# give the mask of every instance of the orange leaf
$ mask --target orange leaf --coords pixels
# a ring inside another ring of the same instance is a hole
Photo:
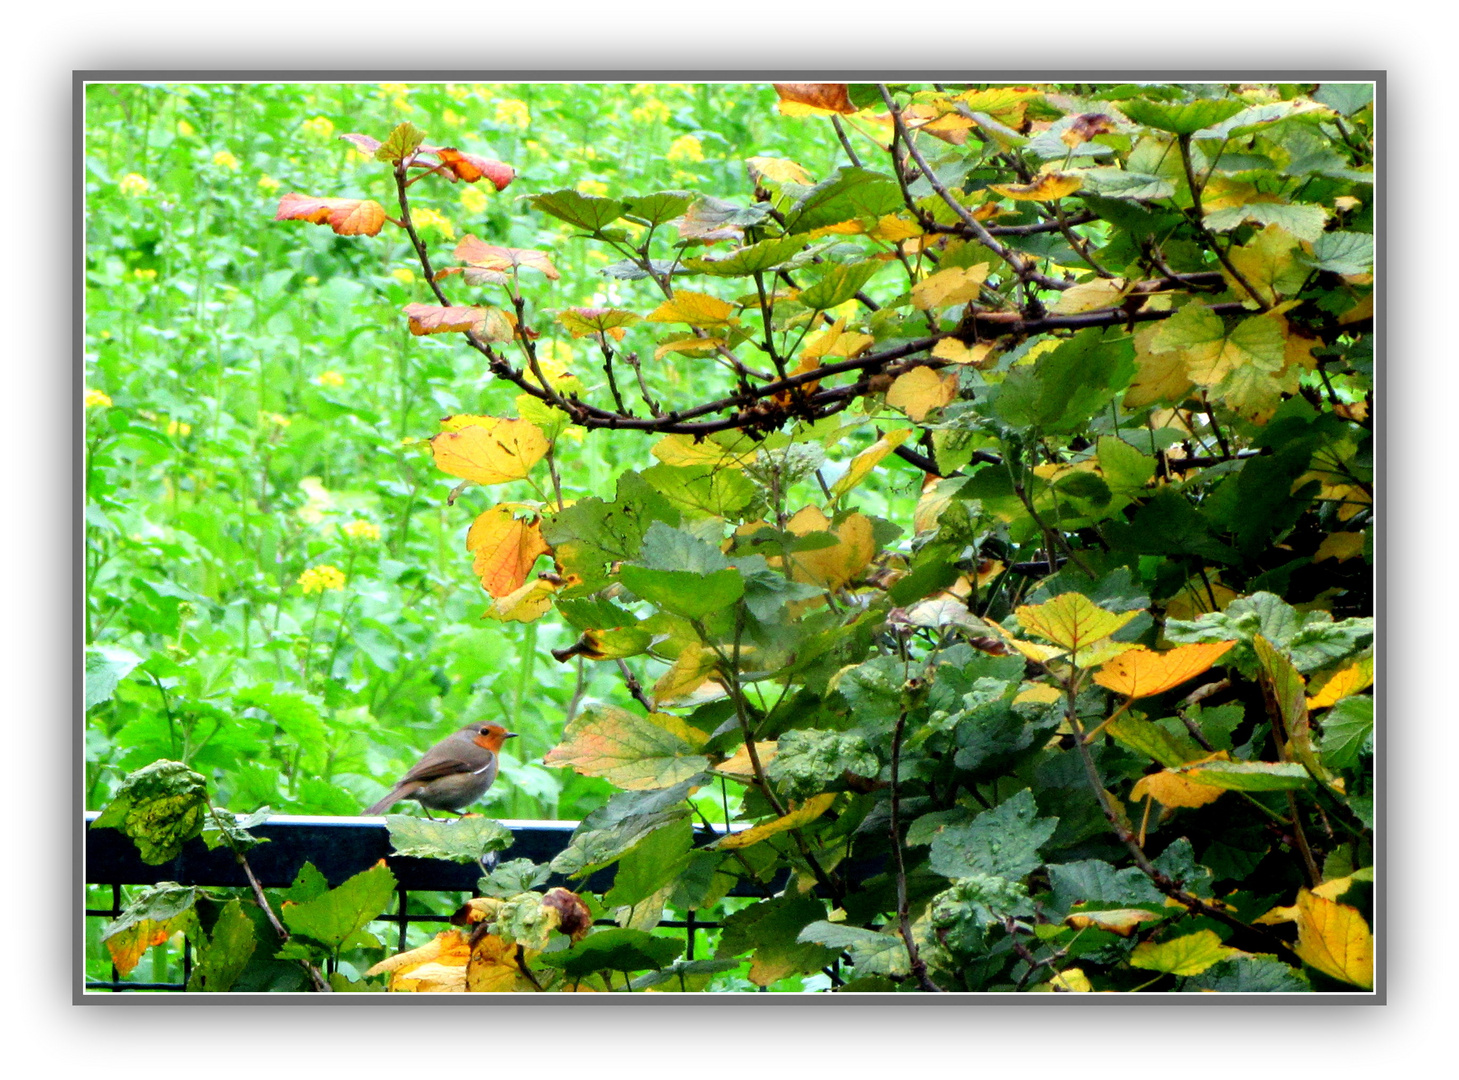
[[[514,179],[514,171],[511,166],[499,161],[462,152],[452,147],[429,148],[422,145],[421,151],[435,154],[443,166],[458,179],[473,184],[484,177],[490,181],[498,192],[502,190]]]
[[[547,254],[541,251],[489,245],[472,234],[466,234],[453,251],[454,257],[476,268],[494,272],[504,272],[522,267],[538,270],[551,280],[559,280],[560,274],[552,264]]]
[[[1100,685],[1131,698],[1149,697],[1177,686],[1210,668],[1215,662],[1235,645],[1235,640],[1184,645],[1164,652],[1139,649],[1124,653],[1105,664],[1093,678]]]
[[[1166,769],[1160,772],[1144,776],[1134,784],[1131,790],[1131,801],[1138,801],[1148,795],[1165,807],[1195,808],[1213,802],[1224,793],[1223,789],[1193,781],[1177,770]]]
[[[466,541],[467,550],[474,554],[473,568],[487,592],[494,597],[503,597],[522,587],[531,568],[539,556],[549,552],[536,520],[526,521],[516,518],[508,511],[497,507],[481,513],[469,529]]]
[[[281,198],[274,220],[302,220],[317,224],[328,224],[337,235],[364,235],[373,236],[379,233],[386,219],[383,206],[371,200],[316,198],[291,192]]]
[[[455,431],[446,431],[431,438],[432,453],[437,467],[448,474],[480,484],[495,484],[526,477],[532,466],[546,454],[549,444],[539,428],[527,421],[485,417],[492,424],[471,423]]]
[[[811,115],[828,113],[853,114],[859,110],[850,102],[847,84],[833,83],[818,83],[800,84],[778,83],[772,84],[780,100],[780,111],[785,115]]]
[[[417,336],[451,332],[461,332],[477,330],[484,324],[487,314],[487,308],[471,306],[454,306],[446,307],[416,303],[404,306],[403,312],[408,316],[410,333]]]

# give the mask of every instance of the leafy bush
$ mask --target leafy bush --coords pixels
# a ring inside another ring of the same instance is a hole
[[[947,87],[799,84],[737,94],[721,123],[711,88],[533,88],[557,105],[555,154],[518,134],[525,96],[445,87],[446,104],[373,127],[309,119],[291,140],[342,131],[344,151],[319,149],[275,195],[277,225],[265,231],[197,194],[184,275],[163,218],[151,251],[96,207],[93,285],[119,289],[90,328],[120,345],[159,333],[148,257],[200,314],[210,285],[250,308],[266,338],[196,321],[165,374],[100,341],[90,452],[94,800],[105,803],[114,776],[163,756],[208,773],[226,805],[352,812],[463,714],[506,712],[544,766],[509,761],[494,792],[584,822],[550,867],[517,860],[493,871],[453,932],[356,974],[400,990],[689,989],[1309,991],[1372,988],[1372,111],[1369,85]],[[315,980],[376,911],[279,947]],[[656,926],[686,910],[722,917],[715,959],[687,960]],[[637,174],[607,163],[623,125],[613,99],[664,153]],[[467,101],[495,118],[492,145],[445,145]],[[539,890],[552,873],[578,878],[613,865],[609,892]],[[459,629],[484,606],[457,588],[468,567],[486,592],[483,628]],[[149,198],[143,173],[127,174],[109,198]],[[235,267],[230,252],[259,233],[253,267]],[[401,308],[391,324],[361,318],[378,300]],[[277,128],[259,128],[256,154],[279,153]],[[743,153],[785,133],[789,153]],[[425,444],[421,416],[449,413]],[[729,828],[705,844],[692,822]],[[92,158],[98,187],[116,167]],[[472,208],[469,232],[446,215]]]

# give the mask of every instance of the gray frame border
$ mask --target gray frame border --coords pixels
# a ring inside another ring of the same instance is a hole
[[[432,1005],[540,1007],[568,1005],[618,1007],[702,1004],[836,1006],[845,1005],[1091,1007],[1228,1006],[1283,1004],[1304,1006],[1387,1005],[1388,978],[1387,709],[1387,461],[1388,400],[1386,367],[1388,334],[1387,201],[1387,70],[1304,69],[1019,69],[970,72],[953,69],[830,70],[742,69],[731,70],[557,69],[225,69],[101,69],[72,71],[72,311],[73,525],[72,792],[68,812],[75,814],[72,836],[72,896],[75,901],[71,1004],[143,1007],[177,1005],[358,1005],[424,1007]],[[145,994],[85,991],[85,820],[82,814],[85,785],[84,631],[85,619],[85,407],[85,114],[86,86],[91,83],[462,82],[616,83],[622,82],[754,83],[789,80],[867,82],[887,81],[1050,82],[1373,82],[1374,122],[1379,144],[1375,165],[1374,477],[1375,679],[1375,866],[1377,873],[1374,902],[1375,988],[1366,992],[1199,995],[1166,992],[1142,995],[959,993],[944,996],[883,993],[831,996],[823,994],[706,994],[490,996],[367,994],[328,998],[315,993]]]

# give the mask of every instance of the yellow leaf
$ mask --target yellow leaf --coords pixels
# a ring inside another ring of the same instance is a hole
[[[1168,619],[1193,620],[1202,614],[1214,611],[1224,611],[1231,601],[1237,598],[1235,591],[1219,582],[1219,572],[1213,569],[1207,569],[1204,580],[1200,575],[1189,579],[1179,592],[1166,603],[1166,614]]]
[[[849,464],[847,470],[832,487],[832,495],[837,499],[859,483],[886,457],[905,441],[910,434],[908,429],[899,429],[887,433],[865,450],[856,455]]]
[[[1090,981],[1081,968],[1071,967],[1055,973],[1049,981],[1035,988],[1035,991],[1093,993],[1093,987]]]
[[[1134,335],[1136,375],[1125,392],[1124,403],[1128,408],[1139,408],[1159,402],[1181,403],[1195,387],[1188,374],[1183,354],[1179,352],[1154,352],[1151,347],[1159,330],[1159,323],[1153,323],[1139,329]]]
[[[1058,688],[1047,684],[1035,684],[1019,692],[1014,699],[1014,704],[1051,704],[1062,699],[1064,695]]]
[[[560,743],[542,759],[548,767],[570,767],[581,775],[602,777],[620,788],[630,790],[669,787],[708,768],[708,759],[694,752],[707,740],[707,736],[678,717],[656,712],[643,716],[615,706],[602,706],[586,710],[567,724]]]
[[[1224,793],[1223,789],[1189,780],[1180,770],[1165,769],[1160,772],[1141,777],[1131,788],[1131,801],[1138,802],[1148,795],[1163,806],[1174,808],[1196,808],[1213,802]]]
[[[1063,292],[1051,311],[1056,314],[1075,314],[1115,306],[1123,298],[1126,288],[1125,278],[1100,279],[1077,285]]]
[[[1365,546],[1366,533],[1362,531],[1356,532],[1334,532],[1324,538],[1313,558],[1313,562],[1320,562],[1330,558],[1335,558],[1340,562],[1362,554]]]
[[[1072,913],[1066,917],[1065,922],[1077,929],[1092,928],[1110,931],[1124,937],[1128,937],[1138,928],[1141,923],[1161,920],[1165,917],[1161,913],[1135,908],[1093,911],[1083,911]]]
[[[669,434],[651,447],[652,455],[665,464],[677,466],[708,465],[719,467],[742,468],[754,461],[754,451],[739,455],[709,438],[696,441],[692,436],[680,434]]]
[[[550,550],[542,537],[540,527],[536,520],[526,521],[515,517],[509,512],[497,506],[480,514],[469,529],[466,541],[467,550],[474,555],[473,568],[487,592],[494,597],[503,597],[521,588],[537,558]]]
[[[694,692],[714,670],[716,659],[714,652],[696,643],[692,643],[685,647],[669,670],[657,680],[652,691],[656,705],[686,697]]]
[[[875,239],[894,243],[923,234],[921,227],[912,221],[894,214],[887,214],[880,218],[868,234]]]
[[[424,946],[387,958],[371,967],[365,974],[371,976],[387,972],[391,973],[389,988],[394,992],[465,992],[467,988],[466,968],[471,956],[470,942],[460,931],[450,930],[439,934]]]
[[[1374,312],[1374,303],[1373,294],[1370,294],[1338,318],[1339,325],[1345,325],[1373,318]]]
[[[552,607],[552,599],[560,586],[544,578],[537,578],[524,584],[512,592],[495,600],[482,617],[505,622],[529,623],[545,615]]]
[[[860,512],[851,513],[835,530],[831,529],[829,520],[818,508],[811,506],[800,511],[787,522],[787,530],[800,537],[813,532],[832,532],[838,542],[833,546],[790,554],[792,577],[796,581],[813,583],[831,591],[841,588],[869,565],[876,551],[871,521]]]
[[[480,484],[496,484],[526,477],[532,466],[546,454],[549,445],[539,428],[527,421],[489,418],[491,426],[473,423],[454,431],[446,431],[431,438],[431,448],[437,467],[448,474]]]
[[[758,185],[762,179],[777,183],[793,183],[808,187],[813,185],[814,181],[802,166],[789,159],[756,156],[746,160],[747,167],[753,182]]]
[[[1371,930],[1355,908],[1329,900],[1302,888],[1299,892],[1296,906],[1297,912],[1298,942],[1294,950],[1303,962],[1331,977],[1370,990],[1373,984],[1373,946]]]
[[[721,849],[738,849],[750,846],[782,832],[805,825],[823,815],[838,796],[833,791],[808,798],[800,807],[792,809],[784,816],[746,830],[729,834],[720,839],[714,846]]]
[[[835,356],[849,359],[857,355],[873,344],[875,339],[870,335],[845,331],[846,319],[839,319],[831,326],[808,336],[801,351],[801,367],[805,369],[807,359],[818,360],[826,356]]]
[[[519,982],[525,983],[518,965],[515,944],[493,934],[486,934],[480,938],[472,949],[466,969],[466,989],[470,992],[516,992],[519,988]]]
[[[733,755],[725,761],[715,766],[715,770],[737,779],[755,780],[754,769],[747,750],[742,744]],[[777,741],[757,741],[754,746],[762,768],[766,767],[775,757],[778,747]]]
[[[947,405],[957,397],[958,377],[956,372],[943,376],[925,366],[919,366],[898,376],[887,391],[886,401],[889,406],[900,409],[912,420],[920,423],[932,409]]]
[[[1372,656],[1367,656],[1337,672],[1318,688],[1317,693],[1305,700],[1309,711],[1331,706],[1341,699],[1362,692],[1374,683],[1374,664]]]
[[[989,189],[1017,201],[1054,201],[1069,195],[1083,187],[1083,178],[1077,175],[1048,172],[1038,177],[1034,183],[1025,185],[989,185]]]
[[[1116,614],[1099,607],[1082,594],[1069,592],[1037,606],[1020,606],[1015,613],[1020,624],[1027,630],[1063,646],[1068,650],[1077,650],[1114,633],[1138,616],[1140,611],[1130,611]]]
[[[1307,278],[1308,268],[1296,260],[1301,251],[1299,240],[1276,225],[1268,225],[1247,243],[1230,249],[1226,257],[1263,302],[1274,305],[1284,296],[1295,295]],[[1239,297],[1248,295],[1247,289],[1222,269],[1232,289]]]
[[[1136,946],[1130,957],[1131,966],[1179,976],[1189,976],[1199,974],[1220,961],[1232,957],[1244,955],[1240,950],[1223,945],[1214,931],[1209,929],[1159,944],[1146,942]]]
[[[955,267],[933,273],[912,288],[911,297],[913,305],[920,310],[928,310],[976,300],[991,265],[985,262],[969,267]]]
[[[1235,645],[1236,641],[1221,641],[1180,646],[1165,652],[1156,652],[1146,649],[1128,651],[1108,662],[1094,677],[1094,681],[1107,688],[1131,698],[1143,698],[1164,692],[1207,670]]]
[[[992,350],[992,346],[987,344],[979,344],[970,347],[958,339],[949,337],[939,340],[930,352],[933,357],[957,364],[967,364],[981,369]]]
[[[669,354],[679,352],[701,352],[708,353],[726,345],[726,339],[718,337],[690,337],[671,340],[660,345],[655,350],[655,360],[660,359]]]
[[[645,318],[650,322],[680,322],[699,327],[725,325],[734,321],[734,305],[716,297],[680,289],[671,299],[667,300]]]

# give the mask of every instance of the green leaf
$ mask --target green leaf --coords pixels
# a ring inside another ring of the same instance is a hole
[[[1313,99],[1332,108],[1344,116],[1351,116],[1373,100],[1375,86],[1370,82],[1322,83],[1312,95]]]
[[[87,712],[95,705],[111,699],[119,683],[141,662],[141,658],[129,650],[114,646],[87,647],[85,654],[85,687],[84,708]]]
[[[1192,781],[1227,790],[1254,791],[1291,790],[1309,786],[1312,779],[1301,764],[1293,762],[1272,763],[1268,762],[1217,761],[1196,766],[1183,770],[1183,775]]]
[[[1233,663],[1243,675],[1254,679],[1261,670],[1251,644],[1258,634],[1289,656],[1299,672],[1308,673],[1327,666],[1367,645],[1373,637],[1373,620],[1369,618],[1351,618],[1335,622],[1329,612],[1319,610],[1300,612],[1271,592],[1258,592],[1231,602],[1223,612],[1206,613],[1194,620],[1167,620],[1166,636],[1172,643],[1181,644],[1203,641],[1238,640],[1243,642],[1227,655],[1226,662]]]
[[[1008,917],[1032,916],[1036,912],[1023,883],[986,875],[976,875],[956,881],[952,887],[936,895],[930,904],[930,918],[939,940],[953,950],[970,953],[982,953],[984,944],[984,928]]]
[[[509,829],[498,821],[477,817],[463,817],[447,821],[440,821],[404,815],[387,815],[386,822],[393,849],[397,855],[442,860],[465,864],[478,863],[486,854],[507,849],[514,839]]]
[[[697,775],[672,786],[657,790],[632,791],[616,793],[607,804],[589,815],[575,832],[569,846],[552,861],[551,870],[556,873],[575,875],[593,871],[607,865],[630,849],[651,832],[688,816],[691,812],[685,800],[699,779]]]
[[[1357,765],[1361,752],[1371,751],[1371,737],[1374,727],[1374,700],[1367,696],[1351,696],[1338,701],[1322,718],[1321,752],[1324,763],[1332,768],[1347,769]]]
[[[1189,992],[1213,991],[1220,993],[1278,993],[1311,992],[1311,985],[1305,974],[1271,957],[1258,955],[1236,957],[1218,962],[1199,974],[1190,978],[1180,989]]]
[[[611,908],[639,903],[679,876],[687,864],[689,852],[693,845],[693,822],[686,816],[677,818],[648,834],[620,857],[611,890],[603,898],[604,906]]]
[[[803,943],[814,943],[849,952],[858,974],[906,975],[911,970],[905,942],[898,936],[825,921],[818,921],[807,926],[796,939]]]
[[[1362,274],[1372,269],[1374,262],[1374,239],[1372,234],[1340,231],[1324,233],[1313,243],[1310,264],[1315,268],[1343,275]]]
[[[1149,201],[1172,197],[1175,192],[1175,184],[1168,179],[1154,175],[1127,171],[1114,167],[1096,167],[1078,171],[1078,175],[1085,180],[1085,191],[1108,198]]]
[[[1107,724],[1105,731],[1121,744],[1147,756],[1168,768],[1175,768],[1207,755],[1206,751],[1185,733],[1168,730],[1152,722],[1129,716],[1123,716]]]
[[[1181,104],[1140,100],[1122,101],[1119,107],[1126,117],[1138,124],[1179,135],[1192,135],[1239,113],[1247,108],[1247,103],[1238,99],[1220,99],[1216,100],[1202,100]]]
[[[209,806],[204,778],[180,762],[161,760],[127,776],[112,800],[93,823],[92,827],[110,827],[120,829],[136,843],[142,860],[150,866],[165,863],[179,855],[184,844],[200,834]]]
[[[740,961],[732,959],[702,959],[698,960],[677,960],[668,966],[633,979],[630,984],[631,990],[641,990],[668,983],[670,991],[680,990],[699,991],[705,989],[712,975],[732,970],[740,966]]]
[[[331,951],[339,949],[351,936],[361,930],[385,910],[393,899],[397,882],[395,877],[382,860],[374,866],[349,878],[337,888],[305,901],[285,901],[279,908],[280,918],[292,933],[308,937]]]
[[[799,801],[839,783],[844,773],[874,778],[880,770],[880,762],[862,735],[851,733],[807,729],[787,731],[778,741],[776,755],[766,768],[766,773],[786,799]]]
[[[1314,243],[1322,236],[1328,214],[1324,208],[1310,204],[1294,204],[1263,202],[1255,202],[1220,209],[1206,214],[1204,221],[1207,228],[1214,232],[1227,232],[1248,221],[1259,226],[1276,225],[1301,240]]]
[[[546,883],[552,873],[549,865],[533,863],[530,859],[520,858],[502,863],[494,868],[488,876],[479,880],[477,887],[478,895],[504,899],[534,890]]]
[[[1120,328],[1082,330],[1047,354],[1041,355],[1033,366],[1021,365],[1011,369],[992,401],[993,412],[1011,426],[1051,433],[1076,431],[1113,399],[1114,395],[1127,386],[1136,371],[1133,345],[1129,336]]]
[[[1130,966],[1175,975],[1187,976],[1199,974],[1219,962],[1238,954],[1239,950],[1223,945],[1213,930],[1203,930],[1159,944],[1146,942],[1136,946],[1130,957]]]
[[[242,818],[225,810],[211,807],[204,824],[201,836],[210,851],[224,844],[236,850],[244,852],[270,840],[253,836],[247,830],[265,822],[271,815],[270,807],[263,807],[253,813]]]
[[[534,208],[566,222],[591,234],[599,233],[605,226],[618,219],[627,209],[627,204],[619,200],[586,195],[573,189],[560,189],[555,191],[534,195],[528,200]]]
[[[757,496],[756,486],[737,469],[708,465],[677,466],[660,463],[643,471],[642,477],[661,493],[666,501],[690,517],[731,517],[745,507]]]
[[[1039,818],[1032,791],[1025,788],[991,810],[981,813],[968,825],[947,825],[933,838],[930,855],[930,866],[937,873],[952,879],[969,877],[978,874],[1017,879],[1043,864],[1037,849],[1052,836],[1057,824],[1057,818]]]
[[[542,526],[544,539],[553,546],[557,557],[566,568],[584,577],[583,593],[595,591],[607,583],[607,564],[638,558],[646,530],[655,520],[675,527],[681,521],[679,512],[637,473],[628,472],[618,478],[615,502],[609,504],[596,497],[580,500],[554,515],[545,517]]]
[[[888,176],[861,168],[848,166],[838,169],[835,175],[806,191],[787,215],[787,234],[797,234],[844,221],[878,219],[901,208],[903,204],[900,190],[895,180]]]
[[[697,196],[693,192],[683,191],[660,191],[642,197],[630,198],[625,201],[626,207],[623,216],[650,226],[655,227],[680,216],[686,211]]]
[[[198,930],[199,939],[196,962],[187,984],[189,992],[227,992],[246,968],[257,945],[257,939],[252,921],[247,917],[239,900],[233,899],[225,904],[208,935]]]
[[[684,948],[680,939],[657,936],[640,930],[616,928],[594,932],[565,951],[541,954],[536,962],[560,969],[569,979],[578,979],[595,972],[625,972],[664,968],[678,958]]]
[[[1047,871],[1053,895],[1052,906],[1058,911],[1067,913],[1075,904],[1119,907],[1148,905],[1157,906],[1162,904],[1164,897],[1145,874],[1135,866],[1117,870],[1111,863],[1100,860],[1089,859],[1047,866]]]
[[[698,620],[733,605],[744,593],[744,581],[738,570],[730,568],[706,575],[683,572],[650,570],[639,566],[625,565],[619,570],[619,579],[633,594],[663,610],[690,619]]]
[[[885,264],[877,261],[863,261],[836,266],[811,285],[802,289],[797,297],[797,301],[814,310],[824,310],[832,308],[854,297]]]
[[[424,140],[426,133],[407,121],[398,125],[375,151],[375,160],[394,163],[402,161],[416,151]]]
[[[685,259],[684,266],[688,269],[697,272],[726,277],[748,276],[757,272],[761,273],[783,266],[794,258],[805,245],[806,241],[803,236],[787,236],[762,241],[736,250],[724,256],[716,258],[709,257]]]

